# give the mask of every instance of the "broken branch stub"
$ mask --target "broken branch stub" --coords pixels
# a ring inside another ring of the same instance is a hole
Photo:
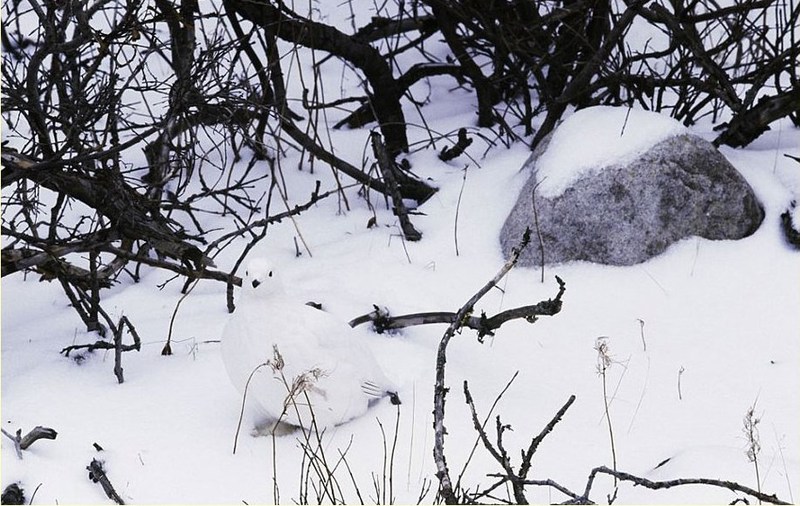
[[[405,238],[410,241],[418,241],[422,238],[422,234],[416,230],[410,220],[408,210],[403,202],[403,196],[400,183],[399,170],[396,163],[381,139],[381,135],[376,132],[372,132],[370,136],[372,148],[389,194],[393,203],[394,213],[398,218]]]
[[[124,500],[117,493],[110,481],[103,467],[103,462],[96,459],[93,459],[86,469],[89,471],[89,479],[95,483],[99,483],[108,497],[116,503],[121,505],[125,504]]]
[[[23,458],[22,450],[26,450],[35,442],[40,439],[46,439],[55,440],[57,436],[57,432],[51,428],[41,426],[37,426],[24,436],[21,435],[22,429],[18,429],[15,435],[12,435],[2,428],[2,433],[14,443],[16,452],[19,459]]]

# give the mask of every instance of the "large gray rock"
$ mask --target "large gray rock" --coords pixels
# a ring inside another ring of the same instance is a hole
[[[520,265],[542,265],[533,207],[535,200],[539,229],[544,246],[544,261],[548,264],[579,260],[615,265],[631,265],[642,262],[661,253],[671,244],[683,238],[695,235],[710,239],[738,239],[752,234],[763,220],[764,213],[751,188],[739,173],[712,144],[695,136],[683,134],[667,138],[633,161],[623,166],[610,166],[579,179],[561,194],[553,197],[545,197],[537,190],[535,196],[537,161],[546,148],[536,151],[523,167],[532,173],[502,229],[500,240],[505,257],[518,245],[526,226],[532,228],[531,243],[520,256]]]

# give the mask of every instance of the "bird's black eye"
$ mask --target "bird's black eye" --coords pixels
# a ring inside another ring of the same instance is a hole
[[[271,270],[268,274],[268,277],[272,277],[273,276],[273,272]]]

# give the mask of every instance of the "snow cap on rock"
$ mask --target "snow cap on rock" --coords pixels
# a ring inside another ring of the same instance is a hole
[[[663,140],[687,132],[686,128],[677,121],[667,116],[653,112],[621,107],[597,106],[577,111],[561,123],[552,134],[546,150],[538,160],[537,177],[538,191],[544,197],[556,197],[578,180],[611,165],[626,165]]]

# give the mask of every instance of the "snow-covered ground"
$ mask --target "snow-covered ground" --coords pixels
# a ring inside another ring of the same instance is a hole
[[[553,480],[580,493],[593,466],[613,464],[596,344],[603,337],[613,360],[606,377],[618,469],[651,479],[719,478],[758,488],[754,464],[748,460],[742,420],[752,406],[758,418],[760,489],[792,502],[800,493],[800,310],[800,254],[786,245],[779,228],[779,216],[800,193],[800,167],[782,154],[798,155],[797,130],[784,121],[745,149],[721,149],[754,188],[767,213],[757,233],[736,242],[688,238],[651,261],[626,268],[579,263],[546,267],[544,284],[537,269],[515,268],[476,308],[491,313],[552,298],[557,292],[556,274],[567,283],[562,312],[534,323],[509,322],[481,344],[469,329],[456,336],[449,346],[446,456],[452,477],[458,477],[477,440],[461,388],[466,379],[482,419],[515,372],[520,371],[492,414],[514,428],[503,439],[513,463],[572,393],[578,399],[538,449],[528,478]],[[11,433],[41,425],[58,430],[57,440],[36,442],[19,461],[8,438],[2,437],[2,486],[19,481],[36,503],[108,503],[100,486],[88,480],[86,466],[97,457],[122,498],[131,503],[266,503],[274,501],[273,475],[283,504],[301,500],[303,453],[297,433],[275,439],[248,435],[252,422],[246,415],[236,454],[232,453],[241,399],[227,377],[220,356],[220,336],[227,320],[224,284],[203,280],[179,308],[173,331],[173,356],[160,355],[183,282],[164,272],[144,268],[141,281],[135,284],[126,276],[104,293],[103,306],[116,319],[126,314],[143,339],[142,351],[124,353],[125,383],[118,384],[113,373],[113,352],[83,353],[81,361],[58,354],[67,345],[93,342],[56,283],[37,282],[37,276],[17,274],[2,279],[2,428]],[[518,171],[530,153],[524,144],[489,149],[478,136],[468,151],[480,165],[462,158],[442,163],[433,148],[409,155],[414,172],[440,189],[411,219],[424,238],[416,243],[403,241],[396,218],[382,205],[376,206],[377,227],[366,227],[373,213],[354,187],[347,191],[349,211],[331,196],[294,219],[273,225],[252,255],[267,256],[280,266],[287,289],[347,321],[381,304],[397,315],[425,311],[455,311],[503,265],[497,234],[526,177]],[[432,502],[436,488],[432,450],[432,404],[436,350],[444,325],[416,326],[391,335],[375,335],[369,344],[388,375],[399,387],[403,403],[398,409],[385,399],[361,417],[322,435],[327,459],[335,463],[344,452],[350,473],[341,463],[335,474],[347,502],[359,502],[354,480],[365,502],[384,501],[383,489],[391,484],[393,501],[415,504],[426,480],[435,484],[422,502]],[[432,90],[435,105],[425,108],[425,118],[436,132],[449,132],[474,123],[474,96],[443,86]],[[722,503],[738,497],[729,491],[699,485],[657,491],[621,484],[618,503]],[[319,163],[314,174],[297,170],[297,155],[291,154],[282,165],[291,203],[303,203],[319,178],[323,190],[335,188],[335,178]],[[467,488],[490,484],[499,467],[479,445],[460,483]],[[331,131],[339,156],[358,161],[366,147],[367,131]],[[566,497],[551,489],[530,487],[528,497],[533,502],[564,501]],[[611,479],[599,478],[591,498],[603,502],[614,488]],[[215,260],[221,270],[229,269],[242,249],[231,246]],[[591,121],[577,126],[576,139],[592,138]],[[299,230],[310,251],[296,257],[295,241]],[[428,139],[423,129],[410,128],[411,142]],[[690,130],[711,140],[711,124]],[[414,107],[406,107],[409,123],[417,120]],[[397,426],[394,460],[387,462]]]

